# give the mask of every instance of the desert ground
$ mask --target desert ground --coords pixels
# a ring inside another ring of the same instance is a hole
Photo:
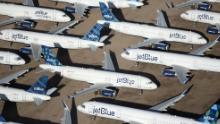
[[[76,98],[74,104],[78,105],[85,101],[93,99],[97,100],[108,101],[118,104],[125,105],[137,108],[146,109],[150,106],[156,105],[162,101],[179,94],[185,89],[193,85],[191,90],[188,95],[169,109],[168,113],[186,117],[197,118],[208,110],[210,106],[216,102],[219,98],[220,94],[219,86],[220,87],[219,77],[220,73],[201,71],[192,71],[193,77],[186,85],[180,84],[177,78],[167,78],[162,75],[162,70],[167,67],[160,65],[141,63],[137,66],[135,62],[125,60],[120,55],[124,48],[143,41],[143,38],[139,37],[131,36],[116,32],[111,31],[112,36],[109,40],[110,43],[94,52],[89,49],[71,50],[60,50],[54,49],[54,53],[58,53],[57,54],[63,64],[84,67],[93,67],[101,69],[103,57],[104,56],[103,52],[111,50],[115,55],[118,65],[118,71],[137,74],[154,77],[158,81],[160,85],[158,89],[150,91],[144,91],[142,96],[139,94],[139,90],[124,88],[120,88],[119,95],[115,98],[104,98],[98,95],[93,94],[89,94]],[[34,83],[41,75],[48,75],[50,78],[49,82],[50,86],[58,84],[59,90],[53,96],[52,100],[45,102],[41,105],[37,106],[33,103],[12,103],[1,101],[0,106],[3,116],[9,121],[13,121],[28,124],[51,124],[60,123],[63,113],[62,99],[68,104],[72,111],[72,115],[74,123],[83,124],[119,124],[123,122],[102,118],[97,118],[93,120],[87,115],[84,114],[77,111],[74,105],[72,105],[72,99],[68,98],[68,96],[79,90],[90,86],[89,83],[66,79],[52,73],[43,71],[38,68],[39,63],[44,63],[43,59],[39,62],[35,62],[31,56],[22,55],[23,57],[28,59],[28,63],[23,66],[14,66],[11,71],[8,65],[0,65],[0,75],[3,77],[8,74],[26,68],[34,68],[32,71],[19,78],[11,84],[12,87],[16,87],[26,89]],[[178,28],[197,31],[204,35],[209,41],[213,41],[218,36],[213,36],[206,33],[207,24],[189,22],[181,19],[179,15],[190,8],[176,9],[166,7],[164,0],[148,0],[146,5],[140,8],[134,9],[131,8],[118,11],[117,16],[121,12],[125,20],[144,23],[155,23],[157,14],[156,11],[160,9],[165,11],[169,22],[169,26],[173,28]],[[96,22],[98,20],[102,18],[99,8],[95,8],[90,10],[88,17],[84,18],[84,21],[77,25],[67,31],[68,35],[83,36]],[[0,41],[0,49],[2,50],[18,52],[19,48],[26,46],[23,44],[15,43],[10,46],[10,42],[4,41]],[[56,23],[43,21],[38,21],[36,28],[33,30],[46,32],[56,26]],[[39,0],[39,5],[45,7],[63,9],[66,3],[57,3],[47,0]],[[190,45],[178,43],[171,43],[171,51],[189,52],[192,50]],[[218,58],[220,55],[220,44],[216,44],[210,52],[207,53]],[[220,4],[213,4],[212,11],[219,11]],[[16,28],[14,24],[5,26],[1,27],[1,29]],[[172,0],[175,4],[183,2],[183,0]],[[0,16],[0,19],[7,19],[7,16]],[[198,45],[194,45],[194,50],[200,46]],[[21,0],[17,0],[16,3],[21,3]],[[16,2],[13,0],[8,0],[8,2]],[[80,19],[76,14],[75,19]]]

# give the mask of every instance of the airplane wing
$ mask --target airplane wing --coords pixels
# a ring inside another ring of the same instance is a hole
[[[69,108],[63,100],[64,111],[64,115],[62,119],[61,124],[72,124],[71,114]]]
[[[150,108],[148,109],[155,111],[167,111],[167,108],[173,105],[175,105],[176,101],[177,102],[187,95],[187,94],[191,88],[192,86],[189,88],[188,88],[181,93],[181,94],[176,96],[164,101],[161,103],[157,105]]]
[[[130,48],[138,48],[146,46],[150,46],[155,43],[157,43],[163,40],[161,39],[145,39],[144,42],[139,43],[135,45],[131,45]]]
[[[211,48],[217,43],[220,41],[220,36],[214,41],[210,42],[205,45],[204,45],[201,47],[195,50],[194,50],[188,54],[194,55],[196,55],[200,56],[204,55],[204,51],[205,52]]]
[[[173,67],[173,69],[176,73],[177,78],[179,79],[182,84],[186,84],[188,82],[189,78],[188,79],[189,73],[188,75],[189,71],[187,68],[181,66],[175,65],[171,66]]]
[[[0,80],[0,84],[9,84],[9,82],[13,80],[18,78],[20,76],[28,72],[30,70],[28,69],[24,69],[26,70],[22,70],[15,73],[10,74],[7,76],[1,79]]]
[[[64,32],[64,31],[69,29],[70,27],[74,26],[80,22],[81,21],[76,20],[78,21],[70,21],[66,23],[64,23],[64,24],[57,27],[49,31],[48,33],[53,34],[60,34]]]
[[[168,27],[164,14],[161,10],[157,10],[158,15],[156,25],[160,27]]]
[[[88,6],[83,4],[77,3],[78,2],[74,3],[75,11],[75,13],[79,14],[80,16],[84,16],[85,14],[86,9],[88,9]]]
[[[10,24],[17,22],[22,21],[29,18],[24,17],[15,17],[17,18],[12,18],[4,20],[0,20],[0,26],[2,26]]]
[[[193,5],[198,4],[205,1],[206,0],[190,0],[186,2],[185,2],[175,5],[175,8],[181,8]]]
[[[39,60],[41,56],[42,48],[40,45],[36,44],[31,44],[31,48],[34,60],[37,61]]]
[[[33,0],[24,0],[23,5],[28,6],[34,7],[35,6]]]
[[[98,83],[100,84],[96,84],[92,85],[88,88],[86,88],[80,91],[76,91],[72,97],[76,97],[82,95],[96,91],[99,89],[101,89],[112,86],[112,84],[102,83]]]
[[[113,62],[111,58],[110,53],[108,53],[104,52],[104,56],[103,67],[101,67],[105,70],[111,71],[115,71],[115,66],[114,68]]]
[[[138,122],[132,121],[128,123],[131,124],[143,124]]]

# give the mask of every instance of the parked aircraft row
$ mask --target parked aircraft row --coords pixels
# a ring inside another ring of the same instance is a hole
[[[16,22],[20,22],[22,27],[33,27],[33,20],[44,20],[58,22],[67,22],[46,33],[42,33],[33,31],[27,31],[15,29],[5,29],[0,31],[0,39],[7,41],[25,44],[29,46],[22,48],[22,52],[29,51],[32,53],[34,60],[38,61],[42,54],[46,64],[38,64],[41,69],[49,71],[53,73],[57,73],[66,78],[86,82],[91,84],[91,86],[75,92],[72,96],[74,99],[79,96],[101,90],[106,97],[105,91],[117,94],[117,89],[122,87],[143,90],[153,90],[158,88],[158,83],[149,77],[139,75],[123,73],[117,71],[113,63],[110,53],[104,52],[104,59],[102,69],[86,68],[74,66],[63,65],[52,52],[51,48],[77,49],[88,48],[94,51],[99,47],[103,47],[108,36],[101,36],[102,29],[107,28],[126,34],[145,38],[144,42],[133,45],[122,52],[121,57],[132,61],[166,65],[170,67],[164,70],[163,75],[171,77],[176,76],[182,84],[186,84],[191,78],[190,70],[201,70],[219,72],[220,68],[220,60],[207,57],[204,57],[204,53],[220,41],[220,36],[214,41],[209,42],[200,34],[196,32],[180,29],[170,28],[162,10],[158,10],[158,15],[156,25],[144,24],[119,21],[109,8],[126,8],[130,7],[135,8],[145,5],[142,0],[123,0],[119,2],[118,0],[96,0],[92,1],[62,0],[51,0],[58,2],[67,2],[73,4],[76,13],[83,15],[85,11],[88,7],[99,7],[104,20],[97,20],[97,24],[94,25],[90,31],[81,38],[62,35],[64,31],[79,23],[79,21],[71,21],[71,19],[65,12],[58,10],[46,8],[36,7],[32,0],[25,0],[22,5],[7,3],[0,3],[0,14],[9,16],[11,19],[0,22],[0,26],[10,24]],[[142,110],[108,103],[98,102],[85,102],[77,107],[78,111],[91,115],[103,117],[122,121],[126,123],[137,124],[155,124],[159,123],[172,124],[212,124],[217,122],[220,105],[215,103],[206,114],[197,120],[161,113],[162,111],[166,111],[168,107],[174,104],[185,96],[188,90],[178,95],[146,110]],[[55,92],[57,88],[54,87],[48,90],[47,86],[48,82],[48,76],[41,76],[38,81],[27,90],[23,90],[10,87],[0,86],[0,99],[13,102],[33,102],[38,105],[45,101],[51,100],[51,94]],[[199,10],[190,10],[180,15],[183,19],[216,25],[217,29],[208,30],[219,34],[220,28],[218,22],[220,17],[217,13]],[[139,47],[151,46],[156,49],[165,50],[169,49],[169,42],[176,42],[190,44],[204,44],[203,46],[187,54],[182,54],[163,51],[159,51],[148,49],[142,49]],[[25,64],[25,60],[16,54],[8,52],[0,52],[0,63],[12,65],[21,65]],[[0,80],[0,84],[7,84],[12,80],[27,72],[27,70],[23,70],[7,76]],[[197,4],[204,2],[220,2],[217,0],[191,0],[187,2],[176,6],[177,7],[187,6]],[[71,116],[67,106],[64,102],[64,118],[61,124],[71,124]],[[0,117],[0,124],[1,121],[6,123],[4,119]]]

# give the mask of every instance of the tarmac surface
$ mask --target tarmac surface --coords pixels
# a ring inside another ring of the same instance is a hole
[[[185,85],[180,84],[177,78],[170,78],[164,77],[161,73],[166,66],[142,63],[137,66],[135,62],[124,60],[120,55],[124,48],[143,41],[143,38],[131,36],[112,31],[113,36],[109,40],[110,44],[93,52],[89,49],[73,50],[59,50],[58,56],[63,64],[68,65],[76,65],[76,66],[101,68],[103,57],[103,52],[109,50],[113,51],[117,60],[119,69],[118,71],[143,75],[152,77],[160,83],[160,87],[158,89],[151,91],[144,91],[143,95],[139,95],[139,90],[124,88],[120,88],[119,95],[115,98],[104,98],[98,95],[90,94],[78,97],[75,101],[77,105],[96,97],[96,100],[109,101],[118,104],[126,105],[138,108],[146,109],[150,106],[156,105],[162,101],[171,97],[177,95],[190,86],[194,85],[188,95],[179,102],[168,111],[169,113],[181,116],[196,118],[207,111],[211,105],[215,103],[219,99],[220,93],[219,87],[220,85],[219,78],[220,80],[219,73],[202,71],[192,71],[193,76],[192,80]],[[0,74],[2,77],[12,72],[30,67],[35,69],[16,80],[16,83],[12,83],[12,86],[26,89],[34,83],[41,75],[49,75],[51,78],[49,82],[51,86],[58,84],[59,89],[53,97],[51,101],[46,102],[39,106],[37,106],[33,103],[17,103],[17,109],[14,103],[10,103],[1,101],[0,106],[2,110],[2,115],[9,121],[13,121],[28,124],[55,124],[59,123],[63,115],[63,107],[60,101],[65,100],[71,109],[72,104],[72,100],[67,97],[80,89],[90,86],[90,84],[74,80],[70,80],[48,72],[42,71],[38,68],[38,63],[33,61],[33,57],[23,56],[30,60],[25,66],[15,66],[11,71],[9,66],[5,65],[0,65]],[[213,41],[218,36],[213,36],[206,33],[207,24],[189,22],[181,19],[179,14],[191,8],[175,9],[168,9],[163,0],[148,0],[146,5],[137,9],[123,9],[117,13],[118,16],[120,12],[123,14],[125,20],[144,23],[154,23],[157,15],[156,11],[159,9],[165,10],[169,20],[169,26],[173,28],[178,28],[197,31],[204,35],[209,41]],[[101,19],[101,14],[99,8],[95,8],[90,10],[88,17],[82,22],[68,31],[68,35],[73,35],[82,36],[95,24],[97,20]],[[87,115],[77,112],[76,108],[72,107],[74,122],[80,124],[119,124],[123,122],[97,117],[94,121]],[[25,44],[14,43],[10,47],[10,42],[4,41],[0,41],[1,50],[6,50],[18,52],[18,49],[25,46]],[[53,28],[57,24],[53,22],[39,21],[38,22],[35,30],[46,32]],[[191,51],[191,45],[189,45],[178,43],[171,43],[171,51],[187,52]],[[62,9],[66,4],[62,3],[54,4],[56,3],[46,0],[39,0],[39,6]],[[216,44],[208,54],[218,58],[220,55],[220,44]],[[220,4],[213,4],[213,11],[219,11]],[[14,24],[2,27],[0,29],[15,28]],[[171,0],[176,4],[182,2],[182,0]],[[6,16],[0,16],[0,19],[4,19],[9,18]],[[199,47],[199,45],[195,45],[194,49]],[[40,63],[44,63],[43,58]],[[17,0],[18,4],[22,1]],[[7,0],[13,2],[15,0]],[[57,49],[53,51],[56,53]]]

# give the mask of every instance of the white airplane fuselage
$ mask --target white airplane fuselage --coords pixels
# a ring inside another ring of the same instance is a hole
[[[18,55],[14,53],[2,51],[0,51],[0,62],[1,64],[14,65],[21,65],[25,64],[25,60]]]
[[[83,113],[95,116],[107,118],[111,119],[118,120],[129,123],[132,122],[140,124],[203,124],[199,122],[192,119],[176,116],[163,113],[160,113],[151,111],[143,110],[132,108],[116,105],[98,102],[95,102],[91,101],[89,102],[85,102],[81,105],[77,106],[77,110]]]
[[[27,31],[12,29],[5,29],[0,32],[0,39],[13,42],[28,44],[34,44],[43,45],[49,47],[59,47],[69,49],[74,49],[89,48],[92,46],[99,47],[104,46],[104,43],[100,42],[96,42],[87,40],[84,40],[80,38],[70,36],[58,35],[54,34],[42,33]]]
[[[207,42],[207,41],[204,37],[199,34],[194,32],[176,29],[153,26],[145,24],[141,24],[125,22],[116,22],[100,20],[99,19],[98,23],[103,24],[107,24],[110,29],[126,34],[130,35],[139,36],[146,38],[153,39],[158,39],[166,41],[178,42],[182,43],[193,44],[206,44]]]
[[[37,94],[29,92],[19,89],[12,88],[1,86],[0,87],[0,94],[1,96],[7,98],[3,100],[8,100],[12,102],[34,102],[36,98],[37,99],[40,99],[44,101],[52,99],[50,98],[52,97],[45,95]]]
[[[55,66],[46,64],[42,64],[38,66],[41,68],[52,72],[57,72],[63,76],[70,79],[75,80],[84,81],[93,84],[101,84],[106,83],[110,84],[115,87],[123,87],[141,89],[146,89],[150,90],[158,88],[157,87],[157,85],[152,81],[148,78],[141,76],[129,74],[127,74],[115,72],[101,70],[97,70],[88,68],[72,67],[68,66]]]
[[[213,25],[220,24],[220,13],[207,11],[197,10],[189,10],[185,12],[180,15],[181,17],[182,18],[186,20],[197,22],[205,23]]]
[[[12,17],[24,17],[28,19],[37,20],[44,20],[58,22],[67,22],[71,20],[69,16],[68,16],[63,12],[58,10],[45,8],[35,7],[26,6],[20,5],[10,4],[4,3],[0,3],[0,14]]]
[[[113,5],[114,7],[119,8],[126,8],[135,6],[137,7],[145,5],[143,4],[144,3],[140,1],[140,2],[138,1],[128,0],[53,0],[51,1],[63,2],[72,3],[72,4],[76,3],[81,4],[92,7],[99,7],[99,2],[108,3],[114,4]],[[108,7],[108,4],[107,5]]]
[[[202,70],[207,71],[220,72],[220,60],[206,57],[195,56],[193,55],[183,54],[164,52],[151,50],[135,49],[126,49],[127,52],[123,52],[121,55],[124,59],[140,62],[151,63],[155,64],[159,64],[169,66],[178,65],[189,69],[190,70]]]

